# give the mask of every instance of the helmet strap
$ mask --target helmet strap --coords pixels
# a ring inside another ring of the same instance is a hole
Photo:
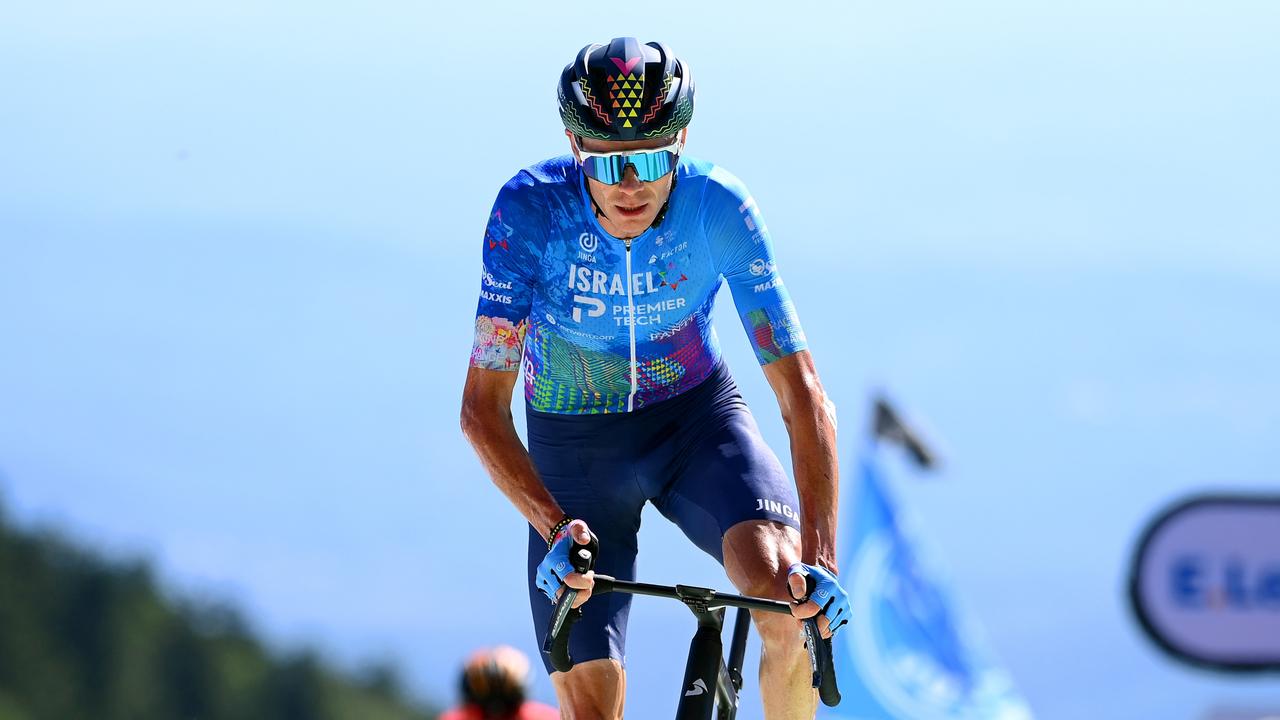
[[[592,206],[595,216],[598,218],[602,217],[611,221],[603,211],[596,201],[590,187],[587,177],[585,173],[581,173],[583,185],[586,190]]]
[[[678,157],[677,155],[675,167],[673,165],[671,185],[667,198],[655,217],[654,221],[651,223],[650,228],[657,228],[659,224],[663,221],[669,208],[671,197],[674,193],[675,188],[678,175]]]

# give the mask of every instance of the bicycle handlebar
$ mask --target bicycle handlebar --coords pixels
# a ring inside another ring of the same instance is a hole
[[[704,610],[732,607],[791,615],[791,604],[783,601],[724,593],[712,589],[683,585],[667,586],[621,580],[605,575],[595,575],[593,595],[620,592],[676,599]],[[831,638],[821,638],[816,616],[803,620],[805,639],[812,672],[812,687],[816,688],[823,703],[834,708],[841,700],[833,664]],[[549,654],[555,671],[566,672],[574,665],[567,648],[573,625],[582,617],[581,609],[573,609],[572,604],[578,594],[577,590],[566,587],[556,604],[542,649]],[[589,547],[575,543],[570,556],[576,571],[586,573],[594,563],[594,554]]]

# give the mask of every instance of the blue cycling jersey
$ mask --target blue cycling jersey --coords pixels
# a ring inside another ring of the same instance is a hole
[[[737,177],[712,164],[682,157],[663,222],[627,242],[606,234],[595,216],[580,168],[571,156],[560,156],[521,171],[501,188],[485,234],[480,297],[471,366],[513,371],[523,366],[528,407],[544,412],[579,414],[631,411],[681,394],[708,378],[722,355],[709,317],[717,290],[727,280],[739,315],[762,365],[808,347],[797,316],[776,267],[770,239],[756,204]]]

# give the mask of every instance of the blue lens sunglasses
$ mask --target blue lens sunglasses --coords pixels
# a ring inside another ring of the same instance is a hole
[[[581,159],[581,167],[587,176],[604,184],[613,185],[621,183],[627,166],[635,167],[638,179],[643,182],[653,182],[665,176],[675,168],[683,143],[679,137],[669,145],[657,148],[629,151],[607,152],[591,152],[583,149],[578,138],[574,136],[573,141]]]

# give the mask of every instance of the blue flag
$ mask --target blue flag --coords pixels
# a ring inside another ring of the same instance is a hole
[[[873,720],[1029,720],[1031,713],[1007,674],[994,661],[955,606],[946,589],[923,566],[901,524],[882,475],[874,444],[867,444],[860,456],[844,526],[850,531],[842,541],[840,567],[842,583],[850,594],[853,619],[834,639],[834,657],[843,700],[837,708],[820,707],[819,717]]]

